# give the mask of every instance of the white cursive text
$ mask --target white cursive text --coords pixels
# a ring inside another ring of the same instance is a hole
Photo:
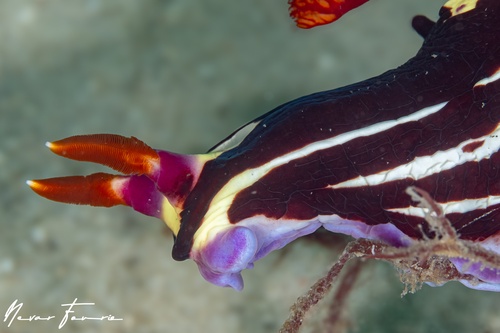
[[[95,320],[101,321],[105,320],[110,321],[122,321],[124,318],[116,318],[112,315],[108,315],[97,317],[82,316],[70,315],[75,313],[74,308],[80,306],[92,306],[96,303],[77,303],[77,298],[75,298],[73,302],[65,304],[61,304],[61,306],[66,308],[63,315],[58,327],[60,330],[67,323],[68,319],[72,321],[76,321]],[[21,321],[49,321],[57,317],[53,315],[45,316],[36,315],[23,316],[19,313],[25,303],[18,302],[17,298],[9,307],[5,313],[3,322],[8,322],[7,326],[10,327],[14,320]]]

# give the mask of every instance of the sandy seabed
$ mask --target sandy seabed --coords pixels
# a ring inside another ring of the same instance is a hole
[[[244,272],[245,288],[243,292],[212,286],[201,278],[193,261],[176,262],[171,259],[172,236],[162,223],[122,207],[109,209],[64,205],[48,201],[33,194],[24,183],[26,179],[108,171],[99,166],[65,160],[51,154],[42,143],[76,134],[113,133],[137,137],[154,147],[185,153],[203,152],[244,123],[282,103],[304,95],[359,81],[400,65],[417,52],[422,40],[410,27],[411,17],[420,13],[435,19],[443,1],[421,0],[380,0],[371,2],[332,25],[307,31],[297,29],[288,17],[286,0],[229,1],[225,0],[96,0],[76,1],[54,0],[0,0],[0,259],[0,313],[3,317],[14,300],[24,303],[18,315],[56,316],[52,320],[31,322],[17,320],[0,322],[0,333],[56,332],[66,309],[60,305],[76,300],[96,304],[75,308],[75,315],[100,316],[113,315],[123,321],[68,321],[60,332],[185,332],[276,332],[287,316],[290,305],[324,274],[338,254],[309,240],[300,240],[258,262],[253,270]],[[386,264],[368,262],[346,310],[352,322],[352,332],[459,332],[491,333],[500,331],[500,295],[470,290],[455,282],[439,288],[424,287],[417,294],[399,298],[402,288],[394,270]],[[321,321],[313,316],[306,323],[303,332],[321,332]]]

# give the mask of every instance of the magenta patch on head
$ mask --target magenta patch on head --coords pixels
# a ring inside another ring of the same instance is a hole
[[[146,215],[161,218],[161,204],[163,197],[161,193],[157,190],[156,184],[147,177],[143,175],[139,176],[135,175],[129,177],[128,181],[122,189],[122,195],[126,203],[135,210]]]
[[[188,155],[182,155],[159,150],[158,154],[160,157],[160,170],[158,176],[157,183],[159,190],[173,202],[177,202],[179,199],[183,199],[189,192],[196,179],[198,172],[195,167],[195,161],[193,157]]]

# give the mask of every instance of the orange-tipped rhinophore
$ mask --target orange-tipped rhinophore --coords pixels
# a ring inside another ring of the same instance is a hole
[[[95,134],[91,135],[82,135],[74,136],[53,142],[47,142],[47,147],[53,152],[64,157],[75,160],[93,162],[105,165],[125,174],[145,174],[152,175],[159,167],[159,157],[156,151],[138,139],[134,137],[127,138],[119,135],[107,134]]]
[[[60,202],[96,206],[109,207],[122,204],[126,204],[122,197],[120,189],[123,182],[127,181],[128,177],[118,176],[105,173],[97,173],[86,176],[78,176],[60,177],[38,180],[28,180],[27,183],[34,192],[48,199]]]

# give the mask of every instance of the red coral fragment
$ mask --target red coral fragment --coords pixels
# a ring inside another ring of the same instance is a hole
[[[295,20],[296,24],[299,28],[308,29],[316,26],[328,24],[336,20],[349,11],[367,2],[369,0],[289,0],[289,15]]]

